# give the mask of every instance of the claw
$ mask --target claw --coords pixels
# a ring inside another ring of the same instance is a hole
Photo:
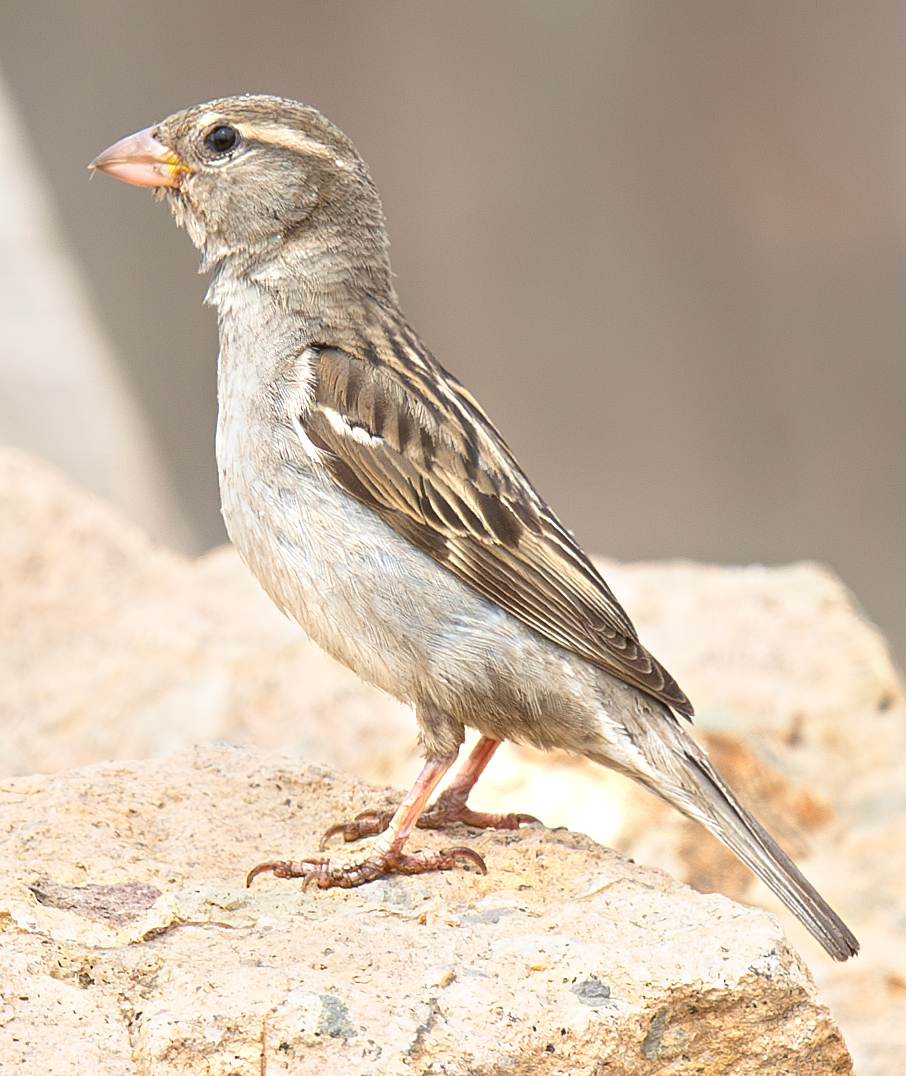
[[[483,875],[487,875],[488,871],[485,861],[478,853],[471,849],[464,847],[455,847],[441,850],[441,855],[456,859],[464,859],[472,863],[479,871]]]
[[[343,834],[345,841],[353,838],[347,838],[346,833],[347,829],[353,823],[339,823],[332,826],[325,831],[322,836],[319,843],[319,850],[324,852],[329,839],[339,833]]]
[[[351,822],[336,824],[328,829],[322,836],[319,846],[320,851],[324,851],[330,838],[338,834],[342,834],[344,841],[349,842],[384,832],[389,826],[394,812],[380,812],[372,808],[359,813]]]
[[[275,861],[262,863],[253,868],[247,875],[246,882],[246,888],[250,888],[252,882],[258,875],[272,870],[277,877],[281,877],[280,869],[289,865],[282,861]]]

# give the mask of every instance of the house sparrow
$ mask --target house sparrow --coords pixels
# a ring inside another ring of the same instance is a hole
[[[715,834],[755,871],[836,959],[844,960],[858,951],[857,939],[732,793],[680,722],[693,708],[673,678],[641,645],[635,628],[594,566],[538,494],[475,399],[435,360],[401,313],[392,283],[382,205],[367,168],[348,138],[315,109],[275,96],[239,96],[198,105],[114,144],[90,166],[163,195],[201,253],[201,269],[213,274],[206,301],[218,307],[220,339],[217,450],[224,519],[234,545],[276,604],[330,654],[415,710],[426,766],[393,815],[366,814],[333,830],[349,840],[377,834],[369,850],[352,859],[321,856],[259,865],[249,873],[303,878],[322,887],[358,885],[387,873],[451,869],[461,857],[484,869],[483,860],[468,849],[410,852],[403,848],[414,826],[462,820],[471,825],[516,828],[532,816],[479,814],[467,808],[467,795],[503,739],[580,754],[631,777]],[[432,792],[456,759],[468,726],[482,736],[448,789],[426,810]]]

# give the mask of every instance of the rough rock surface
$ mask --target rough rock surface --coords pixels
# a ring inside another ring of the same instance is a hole
[[[488,859],[488,876],[466,871],[382,880],[357,890],[328,892],[267,878],[244,890],[243,873],[262,857],[313,850],[325,826],[366,806],[392,803],[393,794],[324,768],[267,759],[247,750],[211,745],[154,761],[103,764],[48,777],[7,778],[0,785],[0,984],[0,1070],[27,1074],[206,1074],[315,1073],[342,1076],[408,1073],[692,1074],[844,1074],[852,1071],[846,1048],[807,971],[770,914],[683,887],[661,872],[636,866],[580,835],[533,826],[519,834],[418,834],[422,847],[466,841]]]
[[[857,960],[835,966],[760,884],[710,837],[627,781],[584,763],[510,747],[501,751],[475,792],[476,807],[532,812],[552,826],[565,824],[704,889],[769,906],[806,958],[852,1049],[860,1076],[900,1076],[906,1042],[906,703],[883,640],[860,616],[844,586],[818,566],[728,569],[690,565],[604,565],[604,573],[638,626],[644,640],[675,674],[698,708],[695,728],[728,778],[855,930],[864,947]],[[192,562],[157,549],[117,514],[26,455],[6,450],[0,463],[0,774],[21,774],[89,764],[103,758],[155,757],[191,744],[219,739],[337,765],[373,781],[406,787],[418,768],[412,715],[323,656],[275,610],[229,548]]]

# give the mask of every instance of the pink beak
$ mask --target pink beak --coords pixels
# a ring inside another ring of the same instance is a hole
[[[191,173],[191,169],[186,166],[171,149],[159,142],[152,133],[156,128],[148,128],[124,138],[108,148],[92,161],[88,168],[101,170],[128,183],[138,186],[156,188],[178,186],[182,175]]]

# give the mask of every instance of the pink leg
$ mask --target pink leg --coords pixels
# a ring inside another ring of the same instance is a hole
[[[259,864],[247,875],[247,887],[258,874],[270,871],[280,878],[300,877],[323,888],[336,886],[346,888],[354,887],[389,873],[412,874],[435,870],[448,870],[454,868],[457,858],[468,859],[485,874],[487,870],[483,860],[477,853],[465,848],[449,848],[436,853],[427,852],[403,853],[403,847],[435,788],[455,760],[455,756],[448,759],[428,760],[413,787],[382,830],[381,835],[363,860],[349,863],[333,860],[326,856],[313,857],[295,861],[276,861]]]
[[[481,737],[449,786],[442,792],[433,805],[424,812],[417,823],[422,828],[442,828],[448,823],[458,821],[477,828],[518,829],[523,824],[540,822],[535,816],[522,813],[499,814],[473,811],[466,806],[467,798],[501,743],[499,740]]]
[[[526,814],[498,814],[472,811],[466,804],[468,796],[502,741],[483,736],[477,743],[447,789],[439,796],[433,805],[420,814],[415,823],[419,828],[443,829],[449,823],[459,821],[477,828],[518,829],[520,825],[540,821],[533,816]],[[341,833],[346,842],[387,830],[395,816],[388,812],[364,811],[353,822],[337,824],[327,831],[322,840],[322,850],[328,838]]]

